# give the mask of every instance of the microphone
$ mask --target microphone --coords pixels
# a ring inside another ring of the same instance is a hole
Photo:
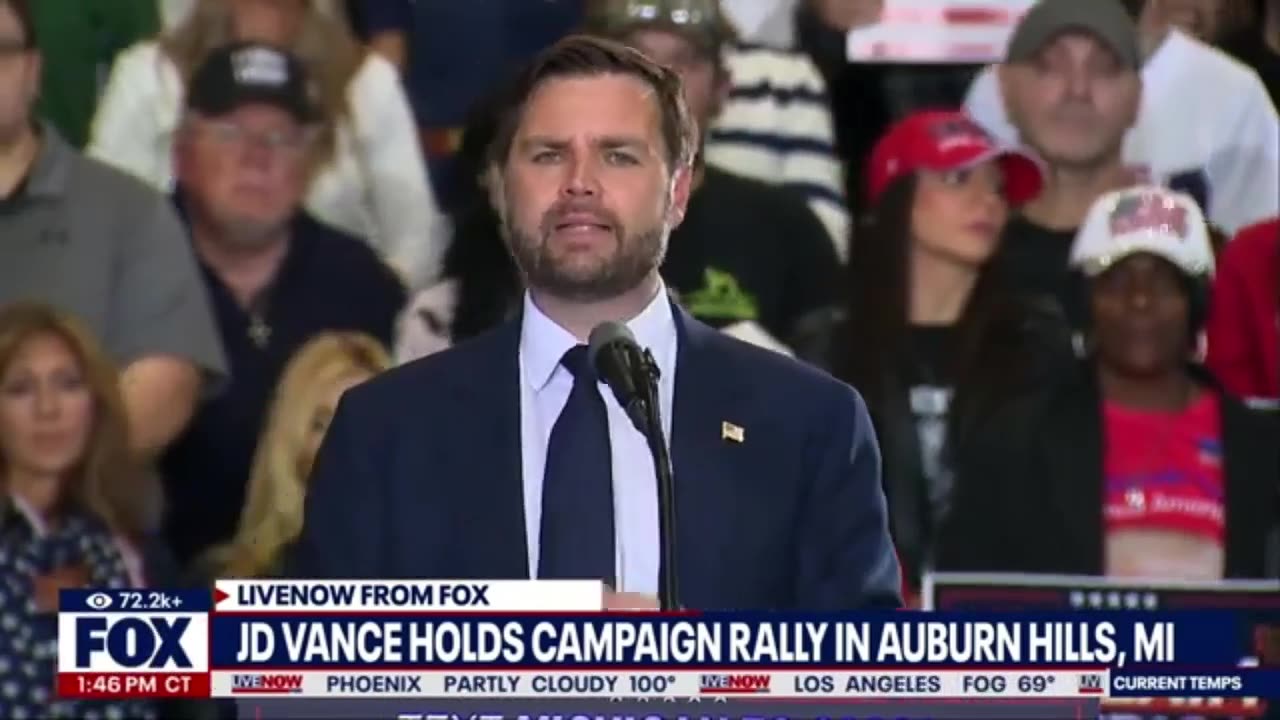
[[[649,384],[644,367],[645,359],[632,333],[625,325],[615,322],[604,322],[592,329],[588,342],[589,359],[599,378],[607,384],[637,430],[648,438],[649,432]]]
[[[604,322],[592,330],[588,341],[590,361],[598,376],[606,383],[637,429],[645,438],[653,460],[657,481],[659,512],[660,575],[659,582],[659,604],[662,611],[680,610],[676,566],[676,521],[673,470],[662,422],[658,388],[659,370],[650,352],[640,348],[630,330],[619,322]]]

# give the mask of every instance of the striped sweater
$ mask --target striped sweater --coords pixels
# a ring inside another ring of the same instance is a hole
[[[791,187],[802,193],[831,235],[841,261],[848,259],[849,215],[844,195],[844,175],[835,147],[832,118],[824,82],[816,67],[802,54],[742,44],[728,51],[725,59],[731,78],[730,98],[710,130],[706,150],[708,162],[733,173]]]

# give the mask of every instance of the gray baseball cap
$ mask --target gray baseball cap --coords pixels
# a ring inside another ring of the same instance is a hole
[[[1007,49],[1005,62],[1018,63],[1030,61],[1051,41],[1064,32],[1076,31],[1091,34],[1113,51],[1123,64],[1136,70],[1142,66],[1142,58],[1136,25],[1131,15],[1119,0],[1041,0],[1027,12],[1014,31]]]

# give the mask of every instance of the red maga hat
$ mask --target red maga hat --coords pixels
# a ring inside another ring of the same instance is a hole
[[[998,161],[1003,171],[1005,196],[1011,205],[1019,205],[1036,197],[1044,185],[1044,171],[1038,158],[1027,150],[1001,144],[967,115],[958,111],[930,110],[912,114],[892,126],[880,139],[872,150],[867,171],[867,190],[870,202],[875,203],[887,187],[900,178],[922,170],[947,172],[969,168],[993,159]]]

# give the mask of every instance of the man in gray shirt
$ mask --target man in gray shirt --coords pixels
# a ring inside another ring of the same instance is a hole
[[[121,382],[136,449],[150,457],[168,445],[188,423],[199,399],[202,382],[225,373],[225,362],[208,301],[185,231],[167,199],[122,173],[80,155],[49,126],[31,117],[40,77],[40,59],[29,19],[10,2],[0,2],[0,304],[20,300],[44,301],[74,314],[95,334],[122,369]]]

